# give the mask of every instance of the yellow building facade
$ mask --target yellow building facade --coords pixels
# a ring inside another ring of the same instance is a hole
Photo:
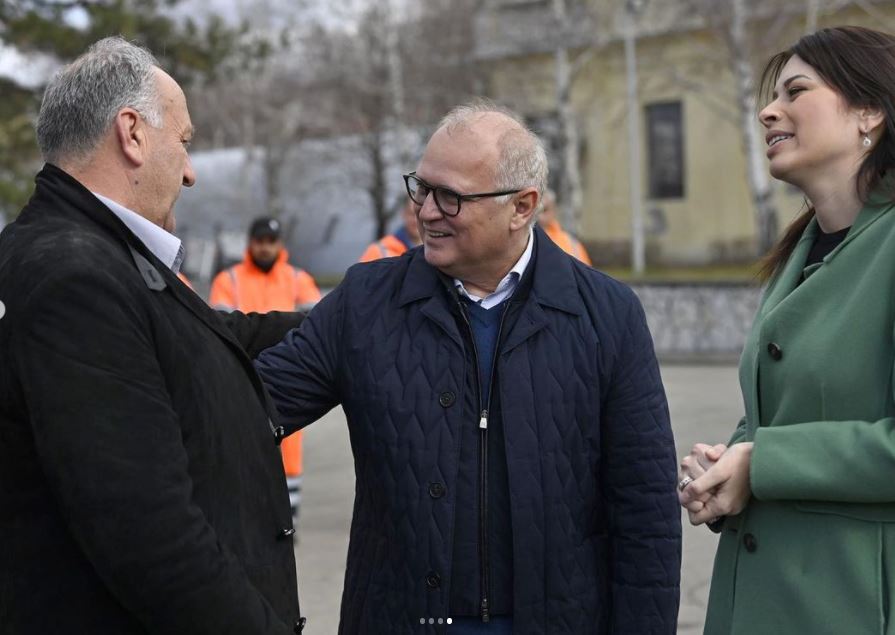
[[[584,55],[572,82],[571,101],[579,132],[579,156],[583,202],[577,232],[597,264],[629,264],[632,233],[628,117],[639,117],[643,209],[648,265],[696,265],[752,262],[757,256],[754,209],[747,180],[747,163],[728,48],[722,36],[723,23],[684,11],[668,11],[673,2],[653,0],[636,19],[637,107],[629,108],[626,89],[627,73],[623,38],[625,3],[621,0],[595,0],[583,14],[580,4],[573,20],[592,33],[566,34],[577,45],[568,52],[573,61]],[[486,4],[477,24],[480,59],[485,71],[488,95],[523,114],[549,141],[551,124],[556,128],[556,71],[553,3],[534,0],[496,0]],[[767,57],[789,46],[805,32],[805,13],[794,2],[766,3],[747,25],[756,85]],[[895,32],[895,2],[864,3],[817,14],[817,27],[856,24]],[[781,231],[805,206],[800,193],[786,184],[775,182],[773,190]],[[528,42],[517,32],[528,19],[530,39],[542,38],[542,44]],[[698,1],[687,6],[720,7],[728,0]],[[558,156],[551,157],[551,171],[558,172]],[[759,133],[763,157],[764,131]],[[504,32],[516,28],[511,38]],[[756,114],[753,125],[760,129]]]

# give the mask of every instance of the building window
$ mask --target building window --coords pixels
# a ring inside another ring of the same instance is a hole
[[[648,163],[649,199],[684,198],[684,160],[682,106],[680,101],[651,104],[646,107],[646,113],[648,144]]]

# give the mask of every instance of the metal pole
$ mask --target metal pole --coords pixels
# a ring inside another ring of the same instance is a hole
[[[627,85],[629,150],[629,172],[632,240],[631,244],[633,272],[638,275],[643,273],[645,266],[644,234],[642,200],[642,187],[640,113],[637,85],[637,67],[635,41],[636,29],[635,20],[640,4],[637,0],[629,0],[626,4],[624,38]]]

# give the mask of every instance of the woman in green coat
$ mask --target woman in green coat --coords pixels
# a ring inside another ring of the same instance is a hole
[[[742,356],[739,373],[746,412],[727,447],[698,444],[681,462],[680,498],[694,524],[707,523],[721,534],[713,573],[705,631],[708,635],[811,634],[895,634],[895,281],[895,37],[855,26],[820,30],[771,59],[762,83],[773,95],[758,117],[766,129],[771,175],[802,189],[810,208],[794,222],[764,263],[767,287]]]

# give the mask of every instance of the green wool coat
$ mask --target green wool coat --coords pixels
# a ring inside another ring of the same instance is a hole
[[[714,567],[705,630],[706,635],[835,635],[895,634],[895,399],[893,393],[895,342],[895,205],[875,196],[864,207],[844,241],[819,264],[803,268],[817,231],[816,220],[812,220],[787,263],[765,292],[740,362],[740,379],[746,411],[730,442],[754,441],[750,475],[753,497],[743,512],[724,521]]]

